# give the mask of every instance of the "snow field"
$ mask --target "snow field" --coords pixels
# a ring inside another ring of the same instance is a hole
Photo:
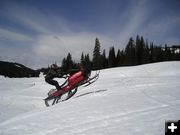
[[[52,87],[44,82],[44,77],[36,78],[29,78],[15,79],[0,77],[0,109],[1,107],[0,116],[0,135],[52,135],[56,134],[65,135],[117,135],[121,134],[128,135],[135,135],[139,134],[152,135],[164,135],[165,129],[165,120],[175,120],[180,119],[180,66],[180,62],[164,62],[160,63],[150,64],[140,66],[115,68],[102,70],[98,81],[87,87],[80,87],[75,96],[69,100],[50,107],[45,107],[43,100],[46,96],[46,94]],[[60,80],[61,83],[64,80]]]

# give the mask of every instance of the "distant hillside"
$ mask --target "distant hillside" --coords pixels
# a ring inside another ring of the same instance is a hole
[[[39,71],[31,69],[21,64],[17,63],[10,62],[0,61],[0,75],[2,75],[6,77],[38,77],[39,75]]]

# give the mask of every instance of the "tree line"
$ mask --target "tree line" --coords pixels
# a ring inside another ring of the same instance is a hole
[[[95,47],[94,47],[92,60],[90,59],[89,54],[85,54],[82,52],[81,56],[80,63],[77,63],[73,61],[72,56],[70,53],[62,60],[62,67],[64,71],[66,71],[73,68],[77,68],[80,65],[85,68],[89,68],[93,70],[105,69],[108,68],[124,66],[132,66],[150,63],[166,61],[171,61],[180,60],[180,45],[174,45],[170,47],[166,45],[164,46],[155,45],[153,42],[148,43],[150,42],[144,40],[143,36],[139,36],[138,34],[135,40],[131,37],[128,42],[125,48],[126,49],[118,49],[116,53],[114,46],[110,47],[108,54],[107,56],[105,48],[101,53],[101,46],[100,42],[98,38],[95,39]]]

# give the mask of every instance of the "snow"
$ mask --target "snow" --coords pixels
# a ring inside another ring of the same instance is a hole
[[[15,64],[16,67],[22,68],[22,66]]]
[[[180,49],[176,49],[174,52],[177,54],[179,54],[180,53]]]
[[[164,135],[165,129],[165,120],[176,120],[180,119],[180,69],[180,62],[174,61],[176,62],[165,62],[129,67],[123,67],[101,70],[99,80],[88,87],[80,87],[75,96],[67,101],[55,105],[51,107],[46,107],[43,100],[46,96],[47,92],[53,87],[44,82],[44,77],[34,78],[24,78],[16,79],[0,77],[0,109],[1,107],[0,116],[0,135],[52,135],[56,134],[67,135],[120,135],[118,134],[129,135],[145,134],[148,135]],[[63,79],[58,81],[63,82]]]

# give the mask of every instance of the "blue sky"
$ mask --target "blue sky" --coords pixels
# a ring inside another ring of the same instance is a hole
[[[33,68],[37,68],[54,63],[55,61],[60,63],[63,57],[67,55],[69,51],[75,60],[80,59],[81,52],[88,53],[91,55],[94,47],[95,38],[98,37],[100,41],[102,49],[106,49],[108,52],[109,47],[113,46],[117,49],[123,49],[126,45],[130,37],[136,38],[137,35],[143,35],[145,39],[159,45],[163,45],[167,43],[169,45],[176,44],[180,44],[180,1],[178,0],[121,0],[0,0],[0,60],[15,61],[24,64]]]

